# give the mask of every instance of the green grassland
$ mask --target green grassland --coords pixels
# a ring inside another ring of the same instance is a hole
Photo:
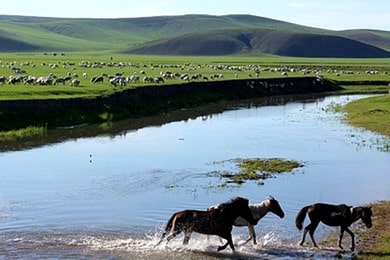
[[[346,85],[361,85],[368,81],[381,83],[376,89],[380,88],[385,92],[388,88],[387,82],[390,82],[390,59],[337,59],[315,58],[292,58],[272,56],[255,57],[233,56],[165,56],[130,55],[102,52],[80,53],[76,52],[64,53],[34,53],[4,54],[0,55],[0,75],[8,78],[12,75],[17,75],[12,68],[20,68],[26,72],[22,75],[38,77],[52,75],[56,77],[63,77],[70,74],[73,78],[78,77],[81,83],[79,87],[71,87],[69,83],[46,86],[35,85],[20,83],[14,85],[6,84],[0,84],[0,100],[41,99],[53,98],[90,97],[102,95],[108,95],[121,90],[155,83],[143,83],[142,76],[156,77],[167,71],[174,73],[193,75],[200,73],[210,80],[212,76],[222,74],[223,78],[213,79],[215,80],[248,79],[256,77],[253,67],[258,67],[260,71],[259,78],[294,77],[320,75],[330,79],[336,80]],[[92,76],[107,75],[114,75],[121,72],[124,77],[138,75],[141,80],[137,83],[130,83],[122,87],[110,85],[106,77],[103,83],[94,84],[89,81]],[[180,84],[185,82],[180,78],[165,80],[165,84]],[[365,87],[348,86],[349,90],[359,90]],[[94,66],[86,67],[82,65],[87,64],[105,64],[98,67]],[[88,73],[88,78],[82,78],[84,73]],[[282,70],[287,71],[287,76],[282,74]],[[303,71],[309,72],[304,75]]]
[[[390,32],[373,30],[332,31],[299,25],[267,18],[248,15],[227,15],[223,16],[201,15],[168,16],[114,19],[85,19],[51,18],[19,16],[8,16],[0,15],[0,52],[35,51],[55,51],[59,52],[80,51],[112,51],[126,53],[157,54],[204,55],[231,54],[238,55],[261,56],[265,54],[275,54],[285,56],[348,57],[360,57],[364,55],[371,57],[390,57]]]
[[[265,18],[249,16],[221,16],[199,15],[186,15],[182,16],[171,16],[115,19],[77,19],[30,17],[22,16],[0,16],[0,31],[2,36],[40,46],[42,50],[67,51],[106,50],[108,49],[115,50],[128,48],[137,44],[144,43],[150,41],[177,36],[190,33],[201,33],[213,30],[218,30],[240,28],[276,28],[288,30],[318,32],[322,32],[323,30],[288,23]]]
[[[363,127],[372,131],[377,132],[384,135],[390,136],[390,95],[383,95],[385,96],[380,96],[363,99],[352,102],[347,104],[346,109],[348,115],[347,119],[350,124],[360,127]]]

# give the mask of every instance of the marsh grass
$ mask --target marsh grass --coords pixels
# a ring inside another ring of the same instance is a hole
[[[286,160],[278,158],[263,159],[261,158],[254,158],[252,159],[237,159],[233,160],[236,164],[238,168],[238,172],[226,172],[221,173],[221,177],[230,179],[229,181],[237,184],[241,184],[248,180],[264,180],[272,177],[276,173],[290,172],[299,167],[303,167],[303,165],[296,161],[292,160]],[[259,182],[262,184],[264,182]]]
[[[344,112],[344,105],[341,104],[333,101],[327,106],[326,111],[327,112],[336,113],[340,113]]]

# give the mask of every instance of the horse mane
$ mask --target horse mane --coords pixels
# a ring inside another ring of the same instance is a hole
[[[239,203],[244,203],[249,204],[249,200],[245,198],[239,197],[233,197],[233,198],[228,201],[229,202],[222,203],[222,205],[229,205]]]

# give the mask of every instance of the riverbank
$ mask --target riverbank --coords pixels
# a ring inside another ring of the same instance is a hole
[[[353,259],[390,259],[390,225],[387,224],[390,223],[390,201],[380,201],[371,204],[373,212],[373,227],[363,232],[358,232],[359,238],[362,242],[359,246],[357,255],[353,255]],[[367,129],[390,137],[390,128],[389,124],[390,120],[390,95],[385,95],[383,96],[373,97],[354,101],[347,104],[345,109],[347,113],[347,120],[349,124]]]
[[[390,223],[390,201],[382,201],[371,204],[373,213],[373,227],[369,229],[364,232],[358,232],[359,238],[362,242],[359,248],[358,254],[353,257],[353,259],[390,259],[390,225],[387,224]]]
[[[122,120],[128,118],[141,117],[162,114],[170,111],[223,101],[237,100],[270,96],[334,92],[342,88],[333,82],[320,77],[303,77],[291,78],[284,78],[216,81],[202,82],[193,82],[170,85],[151,85],[128,89],[106,96],[101,96],[90,98],[53,99],[35,100],[9,100],[0,102],[0,131],[7,131],[34,126],[38,126],[47,128],[66,127],[83,124],[100,123]]]
[[[390,95],[389,94],[363,99],[351,102],[346,106],[347,118],[347,122],[352,125],[363,128],[385,135],[390,136]]]
[[[368,205],[372,208],[373,215],[372,219],[373,225],[370,229],[365,228],[364,224],[358,221],[352,230],[355,235],[356,247],[355,252],[352,252],[351,259],[358,260],[390,259],[390,227],[388,224],[390,220],[390,201],[377,201],[379,202],[374,202]],[[337,245],[339,237],[339,230],[337,229],[326,238],[321,241],[321,246],[326,247],[333,248]],[[344,234],[343,245],[347,253],[350,245],[350,238],[348,234]],[[345,252],[335,250],[333,256],[336,258],[343,258],[342,254]]]

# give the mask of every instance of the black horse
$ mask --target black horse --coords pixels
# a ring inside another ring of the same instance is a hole
[[[348,206],[344,204],[337,205],[333,205],[318,203],[301,208],[299,212],[296,217],[296,226],[300,231],[302,228],[302,224],[305,218],[307,213],[310,219],[311,223],[306,226],[303,233],[302,238],[300,241],[300,245],[303,245],[307,232],[309,232],[312,241],[315,247],[318,247],[314,239],[313,235],[319,223],[322,222],[329,226],[340,226],[339,246],[342,250],[343,248],[341,244],[344,231],[350,234],[352,240],[351,243],[351,250],[354,251],[355,247],[354,234],[349,228],[350,225],[360,219],[363,221],[367,228],[371,228],[372,226],[371,215],[372,217],[372,212],[370,207],[356,207]]]
[[[234,245],[233,245],[231,233],[233,224],[237,217],[241,217],[243,218],[253,225],[256,223],[248,206],[248,199],[237,197],[226,203],[221,204],[218,208],[207,211],[191,210],[186,210],[174,213],[167,223],[165,230],[160,240],[157,245],[160,244],[166,235],[170,234],[167,238],[167,242],[182,232],[184,232],[184,239],[183,243],[184,245],[188,244],[192,232],[196,232],[211,235],[217,235],[227,240],[225,245],[218,247],[218,251],[225,249],[229,245],[234,252]]]

